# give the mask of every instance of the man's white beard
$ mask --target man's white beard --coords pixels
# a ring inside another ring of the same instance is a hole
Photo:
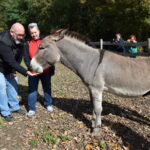
[[[15,40],[16,45],[17,44],[20,44],[22,42],[18,40]]]

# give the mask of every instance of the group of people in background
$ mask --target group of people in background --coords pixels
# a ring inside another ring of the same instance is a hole
[[[19,104],[18,95],[18,87],[16,77],[16,72],[20,73],[26,77],[28,77],[28,102],[27,106],[28,110],[27,116],[32,118],[35,114],[36,110],[36,104],[38,92],[38,88],[39,80],[41,80],[42,85],[44,93],[44,105],[46,109],[49,113],[53,111],[52,103],[51,90],[51,76],[54,75],[54,71],[55,67],[53,66],[50,67],[39,74],[32,71],[30,67],[30,62],[33,57],[38,49],[39,46],[42,40],[42,38],[40,35],[40,31],[38,27],[37,23],[29,23],[28,28],[29,34],[31,38],[30,39],[26,41],[25,38],[25,30],[23,25],[19,23],[14,23],[9,30],[4,31],[0,33],[0,111],[1,115],[5,118],[6,121],[12,121],[15,119],[12,114],[13,113],[17,113],[22,115],[26,115],[26,111],[20,108]],[[20,64],[22,60],[23,56],[27,69],[23,68]]]
[[[133,43],[137,43],[137,40],[135,35],[130,35],[129,39],[126,40],[128,41],[123,40],[123,39],[120,33],[117,33],[115,39],[113,39],[113,42],[123,44],[125,42]],[[126,47],[122,45],[117,46],[115,47],[116,49],[116,51],[121,52],[128,52],[133,54],[134,53],[138,53],[138,48],[135,46],[130,46]]]

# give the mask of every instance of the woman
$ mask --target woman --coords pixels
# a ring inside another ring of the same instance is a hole
[[[54,71],[54,66],[43,71],[43,73],[33,77],[34,76],[29,76],[28,79],[28,86],[29,84],[28,91],[28,111],[29,109],[27,116],[29,117],[33,117],[35,114],[36,109],[36,105],[38,90],[38,84],[40,79],[41,81],[44,93],[44,105],[47,109],[48,112],[52,112],[53,110],[52,104],[51,89],[51,76],[53,75]],[[35,23],[30,23],[28,26],[29,33],[32,39],[27,42],[28,46],[28,47],[25,53],[25,62],[28,68],[30,68],[30,60],[32,59],[36,52],[42,40],[40,37],[40,31],[37,24]]]
[[[133,43],[137,43],[136,36],[134,35],[130,35],[130,38],[126,41]],[[128,51],[130,53],[138,53],[138,48],[136,47],[132,47],[134,46],[130,47],[129,46]]]

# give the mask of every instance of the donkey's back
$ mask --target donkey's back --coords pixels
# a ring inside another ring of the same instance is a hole
[[[150,91],[150,58],[129,58],[122,56],[116,54],[108,51],[106,51],[103,58],[102,62],[97,70],[96,75],[97,77],[95,78],[96,80],[99,79],[100,85],[102,81],[104,90],[115,93],[115,94],[127,96],[140,96],[145,94]]]

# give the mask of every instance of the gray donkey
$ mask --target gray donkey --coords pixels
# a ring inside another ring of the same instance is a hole
[[[43,72],[43,69],[47,68],[48,66],[57,62],[60,62],[70,69],[79,76],[89,89],[91,99],[93,102],[93,122],[94,132],[100,131],[101,123],[102,101],[102,94],[104,90],[108,91],[121,96],[129,96],[127,97],[136,96],[141,96],[147,94],[150,90],[150,58],[129,58],[122,56],[116,54],[109,51],[99,50],[90,46],[85,43],[87,42],[80,38],[78,34],[64,30],[57,30],[52,34],[44,38],[40,46],[38,51],[34,57],[31,62],[31,66],[35,72]]]

